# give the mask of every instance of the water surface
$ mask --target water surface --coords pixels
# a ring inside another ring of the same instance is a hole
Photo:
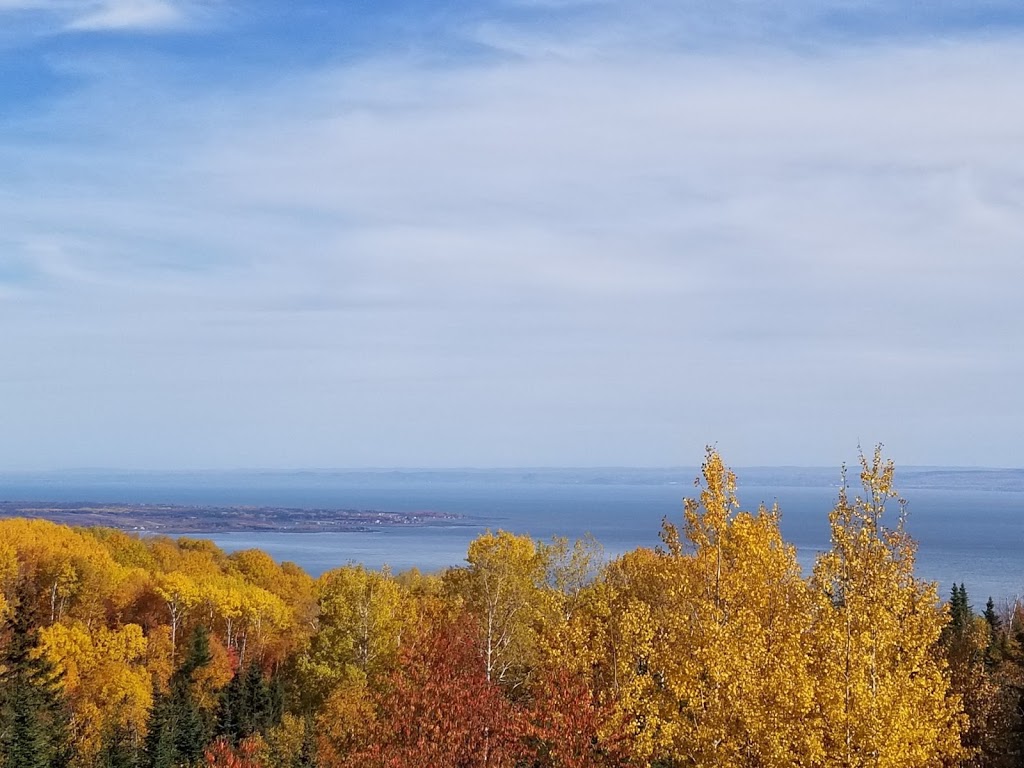
[[[584,470],[506,470],[183,473],[55,473],[0,476],[0,497],[8,499],[190,504],[273,505],[313,508],[353,508],[392,511],[428,510],[461,514],[460,524],[336,533],[229,533],[209,537],[229,551],[257,546],[279,559],[294,561],[315,575],[351,561],[375,568],[435,570],[463,563],[468,543],[486,529],[503,529],[547,539],[556,534],[573,538],[592,532],[612,556],[637,547],[657,545],[662,519],[681,522],[683,496],[694,495],[694,469],[592,469]],[[909,531],[919,542],[918,575],[939,582],[944,594],[954,581],[965,583],[977,609],[989,595],[1001,600],[1024,592],[1024,470],[963,470],[936,468],[910,468],[897,473],[897,482],[908,501]],[[755,468],[738,470],[740,503],[747,509],[778,501],[782,511],[782,530],[786,539],[797,546],[802,566],[810,568],[816,554],[828,546],[828,513],[837,498],[838,471],[810,468]]]

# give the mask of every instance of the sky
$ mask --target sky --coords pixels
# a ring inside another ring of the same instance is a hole
[[[714,443],[731,465],[835,465],[880,441],[899,465],[1022,466],[1024,345],[1024,5],[1017,0],[451,0],[312,2],[300,0],[0,0],[0,470],[94,467],[193,469],[403,466],[693,466]]]

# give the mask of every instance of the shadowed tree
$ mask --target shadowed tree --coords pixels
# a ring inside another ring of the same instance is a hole
[[[16,608],[4,625],[5,648],[0,663],[0,764],[3,768],[64,768],[71,759],[67,706],[63,694],[59,674],[39,649],[39,631],[34,618],[36,602],[31,582],[26,578],[20,578],[16,588]]]
[[[208,664],[212,659],[207,631],[201,624],[192,633],[186,655],[170,682],[169,691],[156,695],[147,736],[147,755],[149,768],[171,768],[182,764],[191,765],[203,758],[204,750],[210,735],[210,728],[195,696],[194,685],[196,673]]]

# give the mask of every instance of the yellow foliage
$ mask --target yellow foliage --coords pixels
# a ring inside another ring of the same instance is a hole
[[[152,679],[161,691],[166,691],[170,679],[174,670],[173,650],[170,626],[162,625],[153,629],[148,636],[147,649],[145,663]]]
[[[129,623],[115,630],[99,627],[90,629],[78,622],[66,625],[58,623],[40,630],[41,650],[63,674],[64,689],[71,707],[71,725],[78,765],[90,765],[100,750],[104,736],[116,729],[134,735],[139,740],[145,733],[147,720],[152,701],[152,691],[149,671],[145,664],[147,641],[138,625]]]
[[[218,696],[220,691],[233,677],[235,670],[235,663],[227,648],[215,637],[211,636],[209,640],[210,662],[200,668],[194,673],[193,688],[196,700],[200,707],[208,712],[213,712],[218,704]]]
[[[83,529],[83,533],[101,542],[116,562],[127,568],[143,569],[147,571],[152,571],[156,569],[156,559],[152,552],[143,539],[125,532],[109,528],[94,527]]]
[[[300,569],[253,550],[227,555],[207,541],[158,537],[142,539],[110,530],[81,531],[40,521],[0,520],[0,619],[9,611],[12,586],[20,574],[34,580],[42,617],[41,650],[59,667],[70,704],[78,767],[92,764],[108,732],[143,738],[154,686],[166,691],[183,638],[201,624],[210,630],[211,662],[194,673],[195,694],[209,715],[239,662],[296,671],[309,720],[289,715],[267,733],[260,757],[270,766],[288,767],[315,740],[322,764],[337,764],[359,744],[374,718],[370,695],[386,687],[404,642],[436,617],[467,612],[480,630],[479,664],[520,703],[529,701],[535,669],[561,669],[586,682],[601,705],[614,706],[614,717],[600,724],[600,737],[616,744],[624,731],[637,764],[778,768],[782,766],[908,768],[953,764],[966,755],[959,744],[966,720],[937,645],[947,617],[932,586],[913,577],[915,547],[900,515],[890,526],[885,505],[895,499],[892,462],[861,457],[862,498],[850,499],[845,487],[831,516],[832,548],[818,558],[811,579],[801,573],[794,548],[780,537],[778,508],[743,511],[736,496],[736,478],[715,451],[708,449],[696,500],[687,500],[681,525],[664,524],[662,549],[632,551],[605,565],[597,542],[556,540],[550,546],[508,532],[486,533],[469,544],[466,567],[450,569],[442,578],[410,572],[398,577],[353,565],[328,572],[315,582]],[[982,621],[959,630],[957,685],[973,711],[993,721],[1004,711],[981,700],[997,695],[980,683],[989,627]]]
[[[171,634],[172,654],[176,653],[179,635],[183,622],[198,605],[201,598],[201,594],[199,586],[194,579],[182,572],[175,571],[158,575],[153,590],[164,602],[167,610],[167,618],[170,624]]]
[[[269,768],[292,768],[298,764],[298,759],[307,740],[306,720],[286,712],[282,718],[280,724],[270,729],[266,735],[266,763]]]
[[[917,580],[913,572],[916,546],[905,530],[905,515],[901,512],[894,527],[885,526],[886,503],[899,498],[893,486],[894,468],[892,461],[883,461],[878,447],[870,461],[862,455],[860,475],[864,496],[850,500],[844,482],[837,505],[831,513],[832,549],[817,560],[813,580],[817,600],[814,633],[818,707],[824,725],[825,766],[869,766],[909,768],[938,765],[957,760],[961,755],[959,736],[964,726],[959,698],[951,694],[948,670],[935,649],[947,617],[938,600],[935,584]]]
[[[807,642],[811,623],[811,597],[796,560],[794,548],[783,542],[778,528],[779,510],[762,508],[756,513],[741,512],[735,494],[735,477],[711,449],[704,465],[700,501],[686,501],[683,532],[667,522],[663,533],[667,551],[629,553],[612,566],[608,579],[614,591],[611,636],[617,661],[615,677],[620,687],[620,715],[633,731],[636,756],[643,760],[669,759],[710,766],[786,766],[815,763],[822,753],[815,722],[814,688]]]
[[[482,652],[487,678],[514,688],[521,685],[539,656],[541,629],[557,608],[554,593],[547,585],[547,569],[549,560],[545,549],[538,546],[530,537],[500,531],[496,534],[488,532],[478,537],[470,544],[467,556],[468,568],[450,570],[445,577],[446,591],[462,602],[480,626],[482,638]]]
[[[664,552],[635,551],[616,560],[607,571],[607,598],[585,610],[581,643],[602,646],[604,657],[593,660],[596,668],[604,670],[604,685],[617,694],[620,722],[632,730],[634,753],[640,761],[665,760],[701,766],[930,766],[956,761],[963,722],[957,698],[949,693],[949,677],[935,649],[945,619],[932,586],[913,578],[913,544],[900,524],[889,530],[880,523],[885,499],[893,497],[891,464],[883,464],[878,454],[861,468],[867,500],[848,501],[844,491],[832,516],[833,550],[820,558],[813,579],[802,578],[793,547],[781,540],[778,509],[742,512],[735,494],[736,480],[715,451],[707,452],[699,501],[687,500],[682,531],[666,523]]]
[[[92,622],[102,617],[106,599],[125,575],[126,570],[116,563],[102,543],[79,530],[47,521],[13,518],[0,521],[0,539],[15,551],[21,571],[32,578],[39,594],[39,613],[53,622],[65,618]]]
[[[299,661],[299,668],[307,694],[314,699],[322,699],[340,685],[348,685],[381,678],[393,668],[402,639],[410,620],[405,598],[398,584],[388,571],[374,572],[359,566],[348,566],[324,573],[317,583],[319,611],[318,629]]]
[[[17,552],[10,543],[0,540],[0,623],[8,616],[10,604],[7,598],[7,594],[13,594],[13,586],[18,570]]]
[[[321,709],[316,722],[318,764],[325,767],[346,765],[347,756],[360,750],[366,744],[375,716],[374,708],[364,683],[352,682],[338,687],[328,698]]]

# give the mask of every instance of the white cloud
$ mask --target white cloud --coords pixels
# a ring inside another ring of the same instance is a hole
[[[60,30],[82,32],[113,31],[156,31],[179,28],[189,24],[199,8],[186,0],[0,0],[0,12],[32,12],[38,15],[44,28],[54,31]]]
[[[207,464],[228,454],[227,464],[316,464],[680,463],[717,439],[734,463],[831,462],[858,440],[884,439],[903,463],[1005,463],[1024,425],[1011,383],[1024,374],[1016,347],[1024,322],[1016,292],[1024,280],[1024,109],[1017,98],[1024,43],[1010,40],[855,47],[805,56],[758,50],[716,55],[628,47],[554,59],[524,44],[519,60],[433,68],[406,59],[363,63],[228,91],[183,94],[120,78],[98,83],[49,117],[51,129],[103,138],[62,149],[29,141],[0,148],[8,179],[0,182],[0,227],[8,249],[34,265],[35,277],[0,294],[0,325],[20,331],[0,338],[0,355],[21,378],[0,385],[0,414],[16,432],[70,435],[100,428],[110,435],[106,447],[68,444],[65,463]],[[43,464],[49,447],[28,440],[15,459]],[[230,444],[209,446],[209,433]]]
[[[180,7],[166,0],[106,0],[97,6],[88,8],[80,15],[76,15],[67,25],[68,30],[87,31],[120,30],[147,30],[164,29],[179,26],[185,22],[185,16]]]

